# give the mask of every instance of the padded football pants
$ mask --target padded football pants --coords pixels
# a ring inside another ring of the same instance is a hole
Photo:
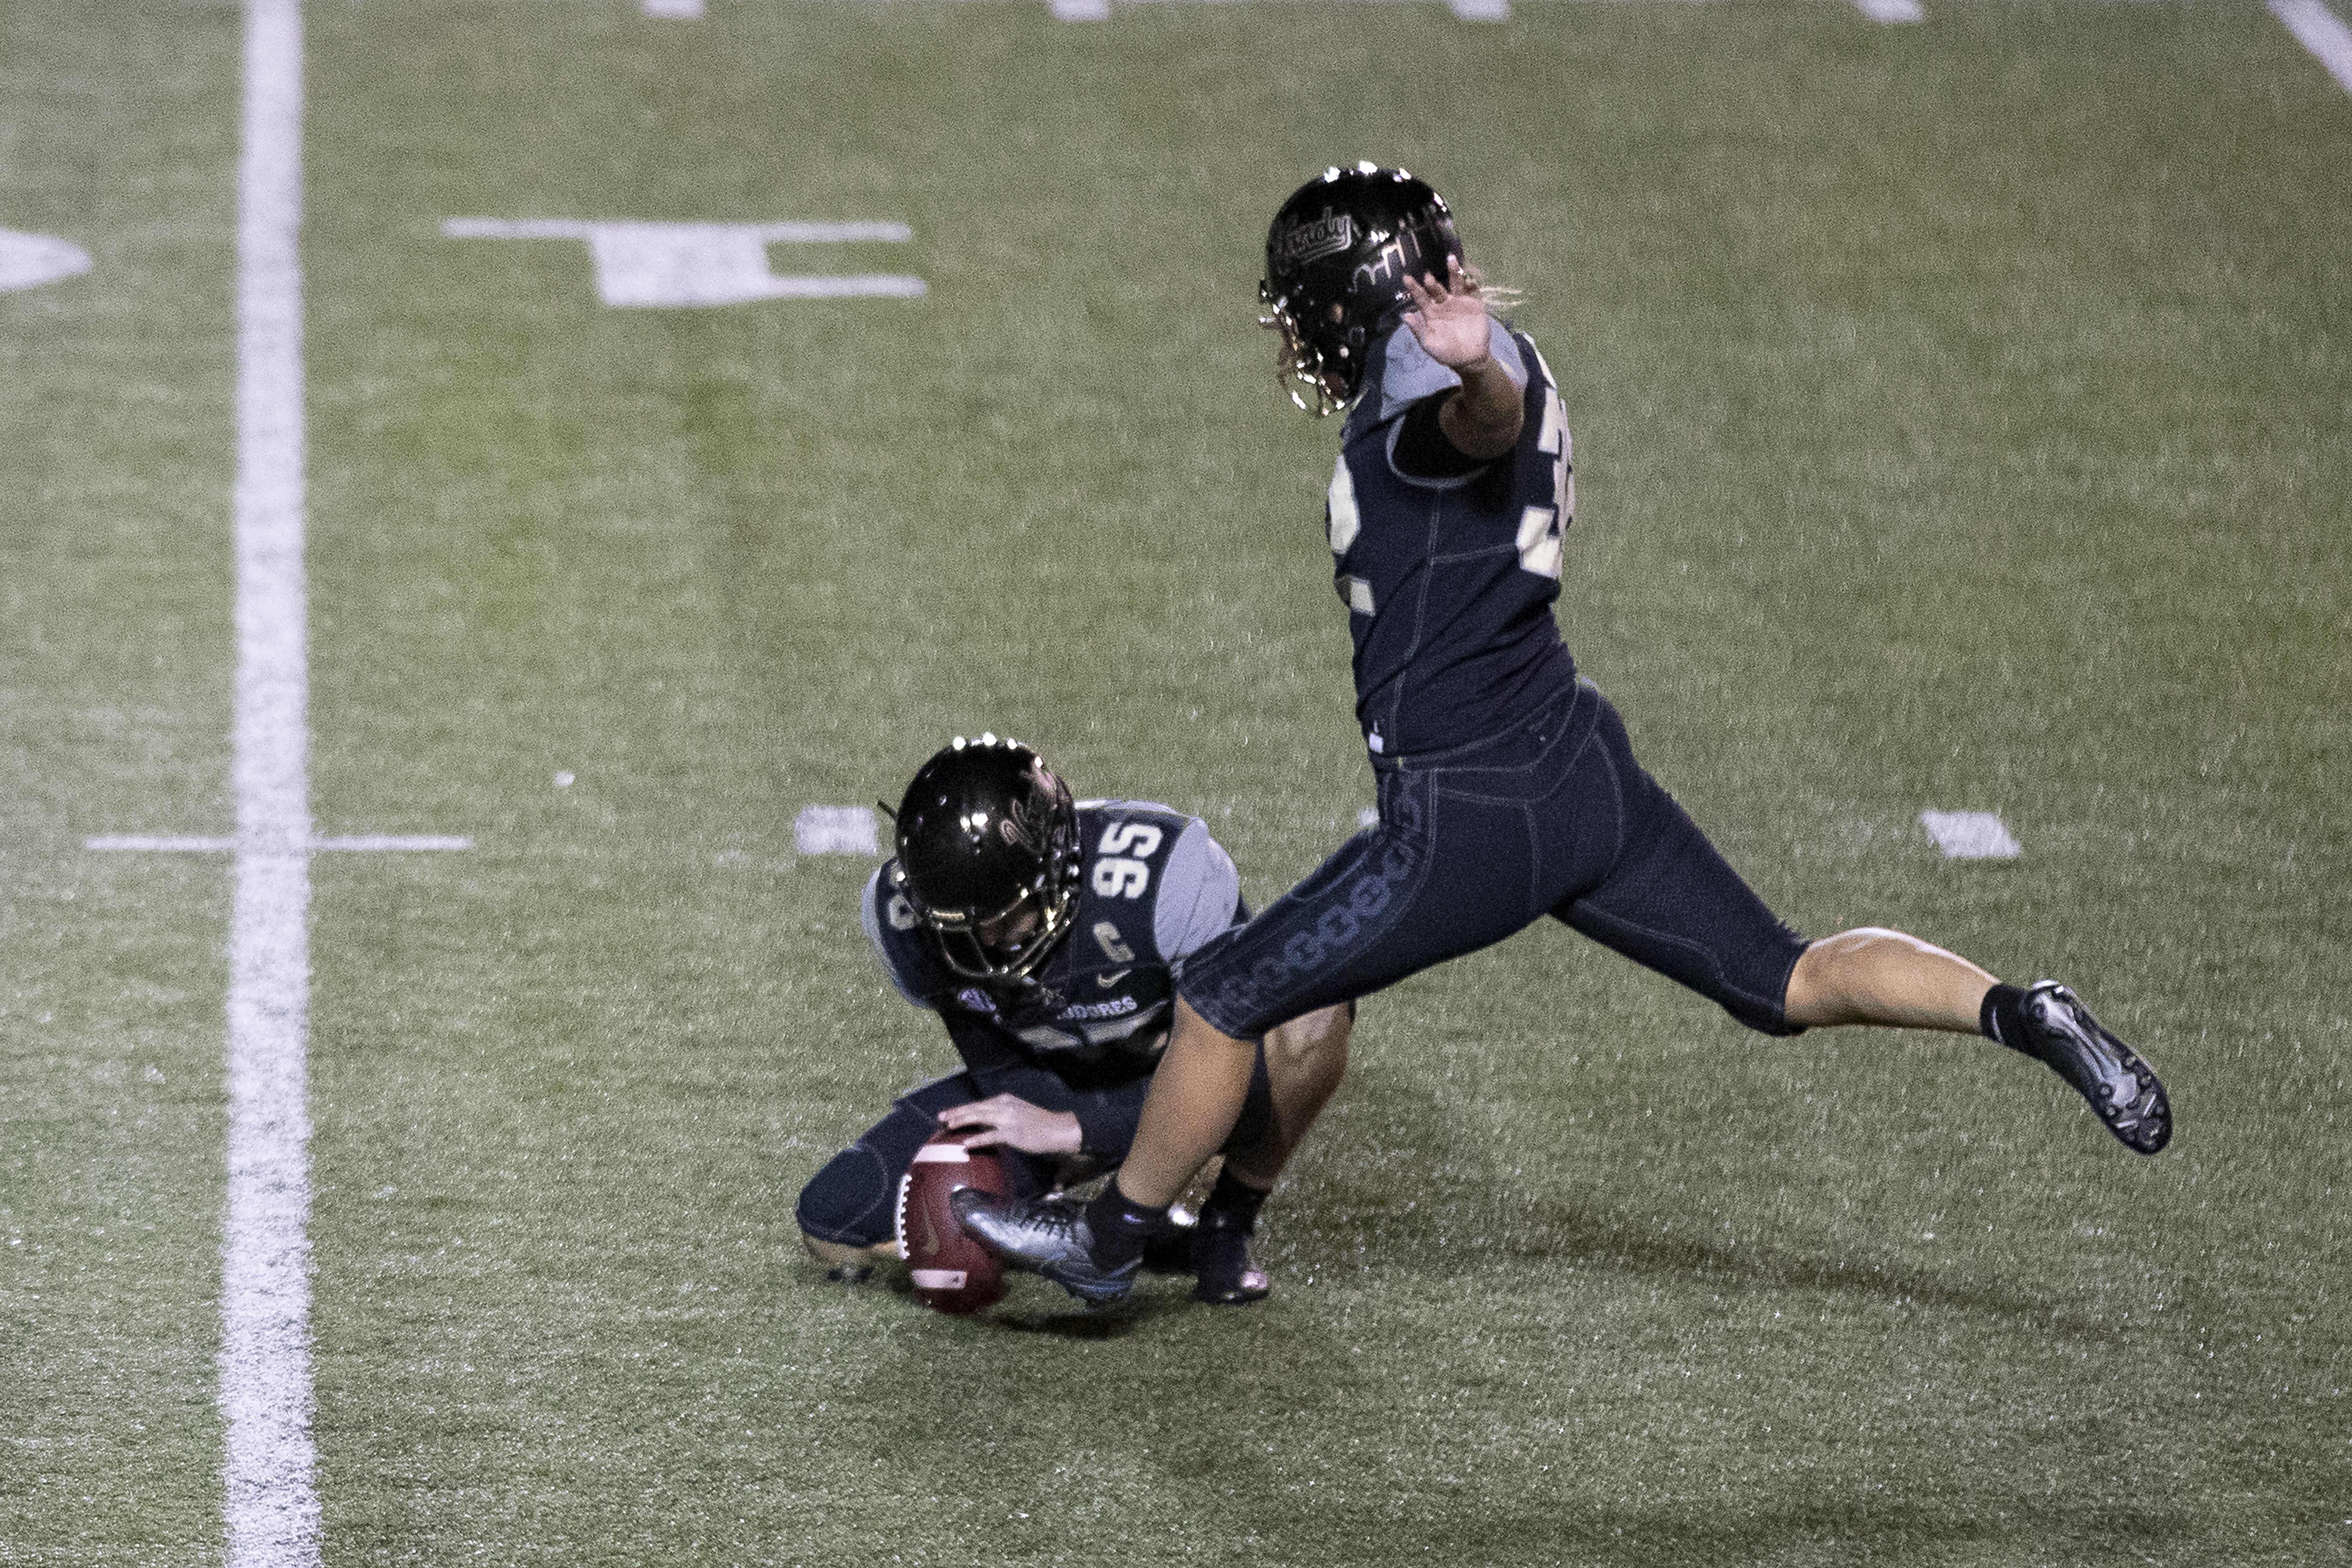
[[[1789,976],[1806,946],[1725,861],[1683,809],[1635,761],[1620,715],[1594,687],[1580,680],[1525,726],[1451,752],[1413,758],[1374,759],[1381,818],[1245,926],[1221,936],[1186,962],[1179,993],[1206,1020],[1232,1037],[1247,1038],[1315,1008],[1363,996],[1440,962],[1492,945],[1546,915],[1716,1001],[1745,1025],[1769,1034],[1792,1034],[1783,1012]]]

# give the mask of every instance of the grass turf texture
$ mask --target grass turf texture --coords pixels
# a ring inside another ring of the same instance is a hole
[[[317,6],[310,17],[314,804],[321,832],[469,832],[467,857],[330,856],[313,868],[319,1432],[329,1561],[1690,1563],[2334,1562],[2347,1543],[2344,817],[2349,101],[2259,8],[1938,6],[1925,27],[1876,29],[1842,7],[1530,6],[1507,27],[1463,27],[1437,8],[1143,8],[1089,29],[1024,6],[718,5],[699,26],[651,24],[623,5]],[[1870,1032],[1769,1043],[1564,931],[1540,931],[1371,1001],[1349,1084],[1269,1215],[1272,1303],[1213,1313],[1156,1284],[1128,1320],[1086,1319],[1030,1281],[995,1323],[951,1323],[886,1289],[829,1289],[795,1256],[791,1194],[900,1087],[950,1065],[940,1032],[887,994],[855,927],[862,863],[792,855],[796,807],[887,795],[945,734],[986,726],[1038,742],[1084,792],[1153,795],[1208,816],[1261,903],[1318,862],[1368,799],[1318,519],[1334,429],[1286,415],[1248,308],[1264,216],[1304,172],[1359,153],[1415,167],[1454,195],[1475,258],[1520,289],[1577,429],[1580,498],[1561,621],[1655,770],[1793,921],[1902,924],[2019,977],[2062,973],[2167,1070],[2184,1131],[2158,1162],[2124,1155],[2049,1074],[1986,1045]],[[76,237],[99,271],[1,304],[6,775],[5,1334],[0,1561],[205,1561],[217,1553],[217,1432],[206,1404],[219,1188],[220,863],[85,856],[84,833],[225,830],[232,13],[18,9],[0,127],[0,224]],[[442,217],[904,218],[914,244],[778,253],[780,269],[919,271],[929,299],[628,313],[596,307],[579,244],[443,241]],[[2026,847],[2011,866],[1943,863],[1911,820],[1922,805],[1999,809]]]
[[[236,62],[234,16],[100,5],[0,8],[0,227],[68,236],[94,258],[93,275],[0,299],[0,1563],[194,1563],[218,1557],[220,1435],[214,1409],[225,1126],[222,1079],[226,858],[96,857],[79,848],[85,833],[216,829],[227,820],[229,569],[224,538],[232,433],[229,367]]]

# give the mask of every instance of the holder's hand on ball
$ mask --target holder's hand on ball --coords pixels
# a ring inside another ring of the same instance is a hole
[[[961,1139],[966,1147],[976,1149],[1000,1145],[1032,1154],[1078,1153],[1082,1144],[1082,1129],[1074,1112],[1048,1110],[1007,1093],[981,1100],[950,1108],[939,1114],[940,1124],[952,1130],[979,1129],[973,1135]]]

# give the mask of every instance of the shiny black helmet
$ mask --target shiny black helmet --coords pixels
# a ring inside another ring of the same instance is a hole
[[[1281,374],[1296,404],[1323,416],[1351,403],[1361,382],[1367,353],[1381,322],[1409,302],[1403,283],[1407,276],[1448,278],[1448,258],[1464,255],[1448,206],[1431,186],[1404,171],[1360,162],[1349,169],[1330,168],[1293,193],[1278,211],[1268,231],[1265,275],[1260,284],[1261,324],[1282,333]]]
[[[963,977],[993,984],[1018,981],[1034,973],[1066,933],[1073,920],[1082,865],[1076,807],[1068,789],[1029,746],[986,733],[974,742],[960,737],[924,763],[910,782],[896,816],[894,888],[937,936],[948,965]],[[1034,921],[1017,918],[1034,910]]]

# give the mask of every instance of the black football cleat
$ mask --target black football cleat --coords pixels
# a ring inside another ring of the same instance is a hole
[[[1046,1201],[1004,1198],[966,1186],[950,1194],[950,1208],[966,1231],[1007,1261],[1036,1272],[1092,1306],[1108,1306],[1126,1299],[1143,1264],[1140,1256],[1117,1268],[1104,1269],[1090,1257],[1093,1238],[1081,1208]]]
[[[1196,1279],[1193,1294],[1197,1300],[1216,1305],[1243,1305],[1266,1298],[1271,1289],[1269,1275],[1255,1262],[1251,1247],[1254,1225],[1213,1207],[1204,1210],[1191,1236],[1191,1262]]]
[[[2084,1096],[2111,1132],[2134,1152],[2151,1156],[2164,1148],[2171,1137],[2172,1122],[2167,1091],[2149,1064],[2101,1025],[2067,986],[2046,979],[2026,989],[2020,1006],[2030,1038],[2021,1042],[2005,1042],[2046,1063]]]

